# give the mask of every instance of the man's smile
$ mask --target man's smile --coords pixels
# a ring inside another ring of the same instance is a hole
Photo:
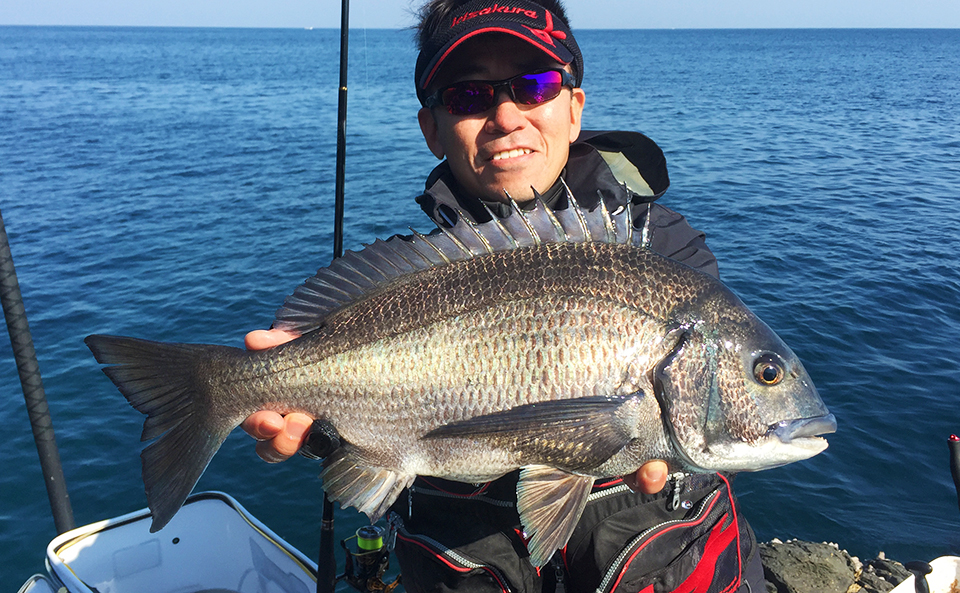
[[[531,149],[523,148],[517,148],[515,149],[507,150],[499,152],[494,154],[490,160],[495,161],[511,158],[514,158],[525,155],[530,154],[533,152]]]

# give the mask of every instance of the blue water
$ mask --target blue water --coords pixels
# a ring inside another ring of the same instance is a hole
[[[738,30],[734,31],[584,31],[579,35],[586,61],[586,127],[643,130],[667,152],[673,187],[662,200],[707,233],[725,281],[797,351],[841,425],[827,452],[811,460],[736,479],[737,492],[758,536],[833,541],[863,557],[885,553],[906,561],[960,552],[960,511],[947,468],[946,438],[960,423],[960,30]],[[0,27],[0,200],[39,357],[78,525],[144,507],[138,452],[141,420],[100,372],[81,340],[90,333],[122,333],[155,339],[240,344],[247,330],[269,326],[274,310],[297,284],[331,259],[338,41],[337,31]],[[412,200],[435,161],[420,138],[411,80],[415,55],[408,32],[357,30],[351,39],[346,242],[348,249],[412,227],[431,228]],[[7,429],[0,470],[0,587],[10,591],[41,567],[45,544],[55,535],[9,345],[0,342],[0,414]],[[320,491],[315,464],[299,458],[273,467],[258,461],[248,436],[233,434],[200,482],[200,489],[223,489],[310,556],[317,547]],[[351,510],[338,514],[343,536],[363,521]]]

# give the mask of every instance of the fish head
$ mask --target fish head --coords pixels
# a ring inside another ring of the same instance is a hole
[[[654,371],[655,387],[666,429],[681,460],[690,469],[705,471],[755,471],[775,467],[814,456],[827,448],[827,441],[819,435],[835,432],[837,423],[822,401],[810,377],[795,353],[730,291],[718,284],[712,293],[691,307],[670,334],[675,346]]]

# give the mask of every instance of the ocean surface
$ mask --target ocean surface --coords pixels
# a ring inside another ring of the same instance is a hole
[[[736,490],[758,537],[836,542],[857,556],[872,557],[881,551],[904,561],[960,552],[960,512],[948,469],[946,440],[960,425],[960,30],[789,30],[585,31],[578,33],[586,63],[584,128],[640,130],[658,142],[667,154],[672,186],[661,201],[706,232],[726,283],[797,351],[840,425],[825,454],[783,468],[737,477]],[[90,333],[117,333],[159,340],[241,344],[246,331],[267,327],[284,296],[331,258],[339,32],[310,30],[0,27],[0,202],[46,387],[77,524],[84,524],[145,507],[138,454],[142,420],[103,375],[81,340]],[[412,81],[415,54],[409,31],[358,30],[351,36],[345,244],[354,249],[377,238],[431,226],[413,201],[435,161],[419,135]],[[14,590],[33,572],[42,571],[45,546],[55,533],[8,341],[0,338],[0,417],[6,430],[0,464],[0,590]],[[321,493],[316,464],[300,457],[273,467],[257,460],[252,439],[236,431],[213,461],[198,488],[230,492],[255,515],[311,557],[317,549]],[[338,513],[338,537],[348,536],[364,520],[351,509]]]

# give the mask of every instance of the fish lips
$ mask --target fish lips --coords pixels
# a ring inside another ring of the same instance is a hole
[[[793,444],[796,439],[815,438],[827,434],[835,433],[837,428],[836,418],[832,413],[817,417],[781,421],[770,426],[767,433],[768,436],[774,436],[786,444]]]

